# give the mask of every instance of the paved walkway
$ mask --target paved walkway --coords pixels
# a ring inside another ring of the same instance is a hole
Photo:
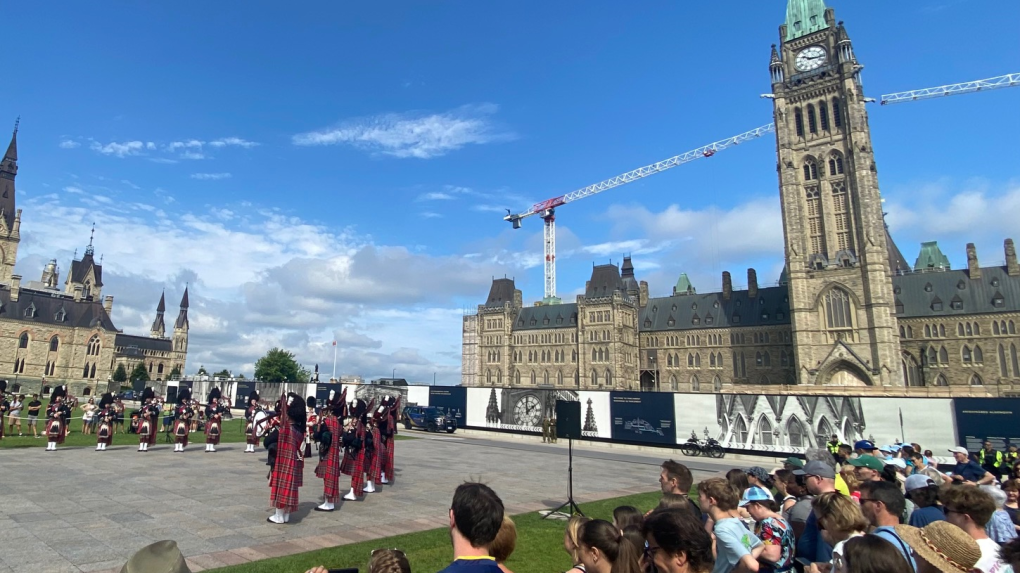
[[[204,444],[192,444],[184,454],[173,454],[171,445],[159,444],[147,453],[138,453],[132,446],[116,446],[104,453],[81,447],[45,453],[42,448],[0,450],[0,572],[44,572],[117,571],[136,550],[159,539],[176,539],[193,572],[410,532],[446,526],[449,503],[456,484],[469,479],[485,481],[498,492],[512,515],[556,506],[566,498],[566,444],[514,444],[490,440],[442,436],[396,442],[397,482],[359,502],[344,502],[336,513],[310,511],[321,499],[321,480],[314,477],[312,463],[307,464],[300,508],[287,526],[266,523],[269,514],[265,454],[243,454],[244,444],[224,444],[212,456],[204,452]],[[659,458],[615,454],[607,456],[589,450],[574,452],[574,492],[580,502],[656,490]],[[362,528],[371,519],[371,529]]]

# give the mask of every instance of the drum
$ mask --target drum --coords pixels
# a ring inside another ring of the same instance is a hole
[[[261,438],[266,435],[269,429],[268,419],[270,418],[270,414],[265,410],[258,410],[252,417],[252,426],[255,433],[256,437]]]

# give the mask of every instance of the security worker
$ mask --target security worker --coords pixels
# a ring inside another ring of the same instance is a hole
[[[1009,475],[1013,467],[1020,459],[1020,453],[1016,444],[1009,443],[1007,452],[1005,452],[1002,465],[1000,468],[1002,475]]]
[[[986,440],[983,444],[983,449],[978,452],[978,464],[986,471],[997,476],[1001,473],[1001,468],[1003,465],[1003,456],[1002,452],[994,450],[990,441]]]
[[[840,442],[838,436],[834,434],[826,445],[827,449],[836,461],[839,459],[839,450]]]
[[[550,441],[550,421],[548,417],[544,417],[542,421],[542,442],[545,443]]]
[[[550,433],[549,431],[550,438],[551,443],[557,443],[556,426],[556,419],[554,415],[550,421]]]

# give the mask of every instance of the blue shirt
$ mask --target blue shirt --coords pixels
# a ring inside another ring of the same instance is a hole
[[[822,536],[818,526],[815,513],[812,511],[809,515],[805,523],[805,527],[802,534],[797,540],[796,553],[796,557],[809,560],[810,562],[829,563],[832,559],[832,546],[827,543]]]
[[[929,506],[922,508],[916,508],[911,514],[908,524],[911,526],[920,528],[936,521],[945,521],[945,514],[938,506]]]
[[[965,463],[958,463],[953,470],[953,475],[961,475],[965,481],[970,481],[977,482],[985,476],[986,470],[972,460],[969,460]]]
[[[911,554],[910,548],[899,536],[892,527],[886,526],[881,526],[873,529],[872,534],[882,538],[891,543],[903,555],[910,565],[913,570],[917,572],[917,565]]]
[[[439,573],[502,573],[493,557],[480,557],[478,558],[460,558],[455,560]]]
[[[728,573],[732,571],[743,556],[749,555],[754,547],[761,545],[761,541],[737,518],[725,518],[715,522],[713,531],[716,537],[716,547],[717,555],[712,573]]]

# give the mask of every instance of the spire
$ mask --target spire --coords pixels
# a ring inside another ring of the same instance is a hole
[[[910,265],[906,262],[905,258],[893,240],[889,232],[888,224],[884,224],[885,235],[887,246],[887,252],[890,269],[894,276],[900,275],[911,271]]]
[[[181,301],[180,306],[181,309],[186,310],[189,308],[189,303],[188,288],[187,285]]]
[[[156,310],[156,315],[151,331],[152,336],[160,338],[164,337],[165,333],[164,310],[165,312],[165,293],[161,293],[161,297]]]
[[[17,143],[16,138],[19,127],[20,121],[20,115],[16,120],[12,136],[12,138],[7,151],[3,159],[8,159],[12,161],[17,161]]]
[[[786,21],[786,36],[783,41],[789,41],[829,27],[825,18],[826,7],[823,0],[789,0],[787,8]]]
[[[95,229],[95,221],[92,226],[89,243],[85,250],[85,256],[90,256],[94,255],[94,247],[93,245]]]
[[[187,286],[181,301],[180,310],[179,314],[174,326],[175,329],[187,329],[189,325],[188,320],[188,308],[189,304],[188,295],[188,289]]]
[[[165,292],[160,294],[162,295],[161,296],[157,307],[157,313],[161,314],[165,312]]]

